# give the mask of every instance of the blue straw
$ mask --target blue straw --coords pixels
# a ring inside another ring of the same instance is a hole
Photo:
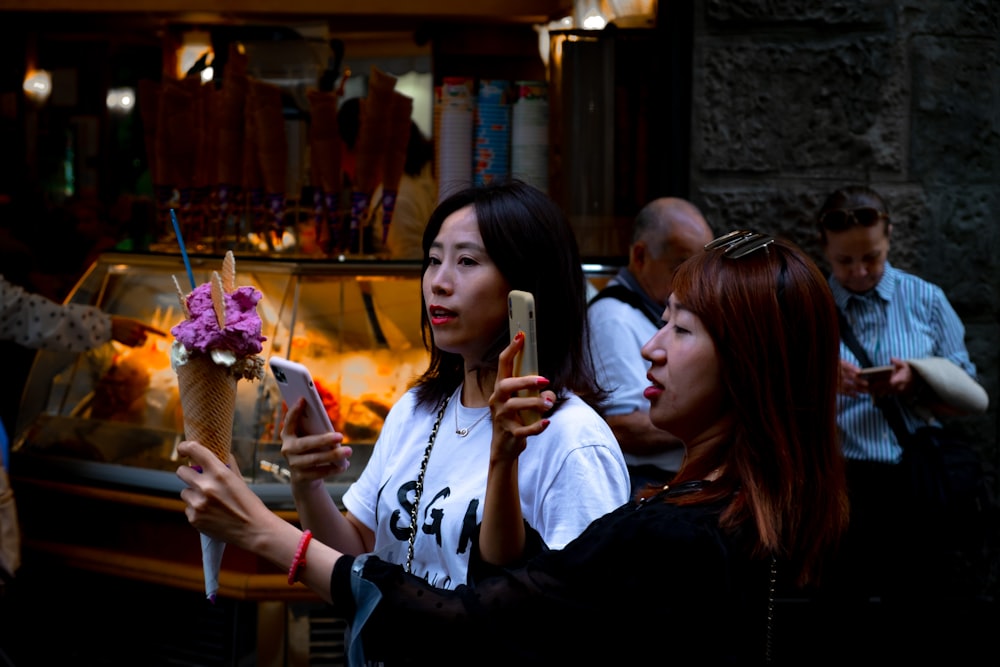
[[[171,207],[170,212],[172,222],[185,266],[191,285],[192,291],[195,289],[196,285],[190,262],[181,233],[175,210]]]

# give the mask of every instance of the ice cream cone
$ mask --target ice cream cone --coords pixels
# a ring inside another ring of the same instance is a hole
[[[413,103],[412,99],[394,91],[390,106],[388,136],[386,149],[384,153],[382,211],[382,246],[386,244],[401,180],[404,170],[411,127],[411,118]]]
[[[255,121],[255,128],[258,144],[258,157],[265,190],[267,209],[270,223],[267,235],[273,249],[278,249],[273,239],[281,239],[284,231],[284,220],[286,209],[286,196],[288,157],[288,143],[285,131],[280,88],[272,84],[254,80],[251,87]]]
[[[411,127],[411,118],[413,106],[413,99],[399,93],[394,93],[390,107],[387,141],[384,153],[383,182],[386,189],[397,191],[404,170]]]
[[[316,188],[314,206],[318,242],[325,253],[331,255],[342,250],[342,234],[340,229],[339,196],[343,181],[342,166],[342,141],[339,134],[337,113],[338,105],[338,93],[332,92],[311,90],[307,93],[312,115],[309,139],[313,184]]]
[[[263,373],[262,343],[267,340],[262,334],[262,323],[255,307],[262,295],[254,287],[236,287],[235,258],[230,250],[224,258],[221,273],[213,272],[211,281],[197,287],[188,295],[183,295],[175,276],[174,283],[182,302],[185,319],[170,330],[175,339],[171,347],[171,365],[177,375],[186,439],[197,441],[210,450],[224,463],[230,463],[238,379],[262,379]],[[218,588],[218,580],[224,545],[202,534],[202,551],[207,597],[214,601]]]
[[[231,450],[233,426],[238,378],[233,375],[229,368],[216,364],[209,356],[191,357],[187,363],[176,369],[184,420],[185,438],[198,441],[213,452],[222,461],[228,464]]]

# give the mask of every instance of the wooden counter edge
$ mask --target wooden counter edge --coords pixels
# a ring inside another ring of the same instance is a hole
[[[204,576],[202,568],[114,551],[28,539],[24,545],[25,557],[37,556],[53,560],[66,567],[137,580],[160,585],[194,591],[204,591]],[[219,597],[245,600],[320,601],[319,597],[300,583],[289,587],[286,574],[258,574],[233,572],[222,569],[219,578]]]
[[[36,477],[18,477],[12,476],[12,486],[28,485],[54,492],[99,500],[167,511],[175,511],[184,514],[185,504],[180,498],[153,494],[148,492],[140,492],[41,479]],[[296,510],[271,510],[278,516],[293,523],[297,523],[298,517]]]

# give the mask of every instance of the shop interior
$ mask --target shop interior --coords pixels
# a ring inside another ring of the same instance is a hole
[[[0,10],[4,68],[0,73],[0,140],[11,157],[0,164],[0,229],[5,240],[3,272],[30,279],[32,288],[57,300],[89,304],[168,330],[180,314],[172,277],[204,282],[227,250],[235,253],[240,281],[262,290],[268,354],[283,356],[310,365],[329,395],[329,413],[363,456],[412,369],[426,363],[419,330],[419,261],[389,257],[373,244],[337,245],[330,217],[317,214],[321,155],[312,133],[324,109],[315,100],[371,99],[388,80],[393,95],[407,98],[412,121],[435,146],[435,169],[448,167],[442,88],[475,95],[489,86],[499,86],[506,119],[513,121],[523,100],[544,109],[544,129],[522,142],[503,136],[511,153],[545,157],[513,168],[514,156],[495,175],[469,152],[456,179],[532,177],[567,211],[578,237],[588,279],[596,289],[625,262],[631,219],[643,203],[659,195],[686,195],[689,26],[667,3],[562,0],[476,3],[430,2],[416,15],[408,3],[290,2],[281,7],[221,2],[219,12],[194,12],[179,0],[162,0],[123,12],[115,3],[40,1]],[[9,432],[11,473],[24,529],[23,571],[0,599],[9,664],[29,664],[45,652],[45,662],[89,664],[170,664],[343,665],[343,622],[329,617],[307,589],[287,586],[283,574],[235,549],[225,557],[216,604],[205,603],[198,541],[183,516],[173,450],[183,431],[165,338],[153,337],[140,349],[126,351],[115,343],[87,353],[28,352],[3,343],[19,387],[1,416]],[[240,386],[234,442],[244,475],[276,512],[296,521],[274,434],[284,408],[272,381]],[[276,115],[268,126],[280,135],[280,150],[267,152],[274,135],[258,134],[258,201],[248,178],[222,176],[244,167],[222,160],[224,136],[242,123],[248,102],[241,98],[239,114],[212,125],[190,110],[200,91],[221,100],[238,74],[276,94]],[[66,630],[57,646],[38,634],[54,622]],[[166,95],[183,94],[186,105],[166,106]],[[335,498],[346,489],[346,481],[329,487]],[[218,166],[197,180],[205,164]]]

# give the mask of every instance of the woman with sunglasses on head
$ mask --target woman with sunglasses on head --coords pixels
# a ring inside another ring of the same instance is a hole
[[[512,377],[513,360],[523,343],[517,338],[502,351],[490,400],[492,442],[483,523],[470,568],[472,583],[445,592],[375,556],[348,557],[314,540],[266,509],[240,477],[196,443],[182,442],[178,451],[204,469],[179,468],[189,521],[200,531],[249,550],[294,573],[352,624],[351,660],[362,647],[367,660],[379,664],[491,665],[794,664],[803,657],[790,651],[796,612],[775,607],[784,592],[815,587],[847,521],[846,489],[834,422],[838,353],[835,309],[825,278],[813,262],[792,244],[759,234],[740,231],[711,244],[677,268],[662,327],[640,352],[650,364],[646,393],[653,423],[678,435],[687,449],[683,464],[672,483],[601,517],[561,550],[547,549],[533,528],[518,519],[518,461],[539,445],[547,424],[524,425],[518,411],[544,408],[543,398],[517,398],[515,392],[537,386],[538,377]]]
[[[908,432],[940,416],[960,414],[961,407],[945,402],[920,376],[927,359],[945,359],[974,379],[976,371],[965,346],[965,328],[942,290],[934,284],[892,266],[888,259],[893,226],[885,200],[868,186],[848,186],[830,193],[816,216],[822,250],[831,270],[828,282],[841,315],[842,336],[846,342],[851,333],[868,358],[866,364],[845,341],[841,345],[838,423],[851,491],[852,515],[840,587],[863,600],[881,598],[883,608],[916,610],[919,602],[944,592],[933,590],[944,567],[935,549],[939,536],[929,536],[923,517],[915,514],[908,499],[910,483],[899,464],[903,450],[885,414],[876,402],[894,401]],[[890,366],[883,380],[867,380],[861,366]],[[882,640],[893,631],[883,624],[872,638]],[[915,625],[899,630],[911,637]]]

